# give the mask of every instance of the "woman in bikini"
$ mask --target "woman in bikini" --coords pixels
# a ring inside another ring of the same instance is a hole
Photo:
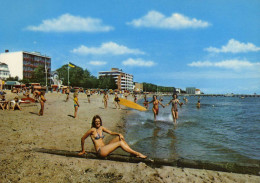
[[[43,116],[44,108],[44,104],[46,101],[45,96],[44,98],[45,92],[43,91],[39,92],[41,93],[40,96],[40,102],[41,108],[39,112],[39,116]]]
[[[153,103],[153,108],[152,108],[154,115],[154,121],[156,121],[156,116],[158,115],[159,111],[159,103],[164,109],[165,106],[161,103],[162,102],[158,100],[156,95],[154,95],[153,98],[154,99],[150,102],[148,103]]]
[[[84,147],[85,139],[89,136],[90,136],[95,147],[97,154],[102,157],[105,157],[115,150],[119,147],[120,147],[125,151],[134,155],[141,158],[145,158],[148,157],[138,152],[131,149],[124,139],[123,135],[119,133],[113,132],[109,130],[102,126],[102,121],[100,116],[99,115],[95,115],[92,120],[92,124],[91,129],[86,132],[81,139],[81,145],[82,149],[79,155],[82,155],[86,153]],[[117,135],[117,137],[113,139],[107,144],[105,144],[103,140],[104,136],[103,132],[107,133],[111,135]]]
[[[116,110],[118,106],[119,111],[120,109],[121,111],[120,103],[119,105],[120,100],[117,93],[115,93],[115,98],[114,99]]]
[[[103,99],[105,110],[107,108],[108,100],[109,99],[108,96],[107,92],[105,90],[104,94]]]
[[[181,105],[180,106],[180,108],[183,104],[184,103],[180,103],[178,99],[177,94],[173,94],[172,97],[173,97],[171,101],[170,99],[170,101],[166,106],[170,105],[170,103],[172,103],[172,107],[171,109],[172,115],[174,122],[174,124],[177,124],[178,115],[178,111],[177,104]]]

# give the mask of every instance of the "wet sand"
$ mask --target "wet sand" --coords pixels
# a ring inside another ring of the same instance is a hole
[[[124,134],[124,118],[130,111],[124,108],[120,110],[115,109],[113,102],[113,96],[109,96],[108,109],[104,109],[102,101],[102,96],[96,95],[91,95],[91,102],[89,105],[86,94],[79,94],[79,103],[80,105],[77,118],[73,119],[74,111],[72,97],[72,93],[68,102],[65,102],[66,95],[54,92],[46,94],[45,111],[43,116],[38,116],[38,112],[40,108],[40,103],[21,104],[22,111],[4,111],[0,110],[0,160],[1,164],[0,169],[0,182],[260,182],[260,177],[258,176],[203,170],[184,168],[180,168],[164,166],[160,168],[152,168],[143,163],[129,163],[104,160],[100,160],[76,158],[41,153],[33,151],[34,148],[40,148],[73,151],[81,151],[80,139],[85,132],[90,128],[92,118],[95,114],[99,114],[102,118],[104,126],[109,129]],[[89,137],[86,141],[86,150],[92,152],[95,150]],[[15,94],[8,93],[5,97],[8,99],[14,98]],[[106,135],[105,141],[111,140],[112,136]],[[119,154],[126,154],[119,149],[114,153]],[[22,94],[19,94],[19,98],[22,98]],[[127,98],[133,100],[131,96]]]

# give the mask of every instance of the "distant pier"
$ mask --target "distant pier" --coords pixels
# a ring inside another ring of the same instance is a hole
[[[260,97],[260,95],[254,94],[249,95],[251,94],[177,94],[180,96],[186,96],[201,97],[237,97],[241,98],[252,97]]]

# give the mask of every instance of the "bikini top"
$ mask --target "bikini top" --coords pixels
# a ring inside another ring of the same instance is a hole
[[[173,100],[172,103],[172,104],[173,107],[177,107],[177,102],[178,104],[177,100]]]
[[[104,138],[106,136],[103,134],[103,130],[102,132],[102,134],[101,137],[97,130],[96,128],[97,136],[96,135],[95,140],[97,140],[101,138]]]

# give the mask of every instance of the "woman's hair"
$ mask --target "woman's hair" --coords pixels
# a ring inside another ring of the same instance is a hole
[[[174,95],[176,95],[176,100],[178,97],[178,95],[177,94],[173,94],[172,96],[174,99]]]
[[[76,91],[74,94],[74,98],[79,95],[78,94]]]
[[[153,95],[153,101],[155,96],[157,99],[157,96],[155,95]]]
[[[102,120],[100,116],[99,115],[95,115],[92,120],[92,127],[91,125],[92,128],[96,126],[95,123],[95,121],[97,118],[100,119],[100,124],[102,127]]]

